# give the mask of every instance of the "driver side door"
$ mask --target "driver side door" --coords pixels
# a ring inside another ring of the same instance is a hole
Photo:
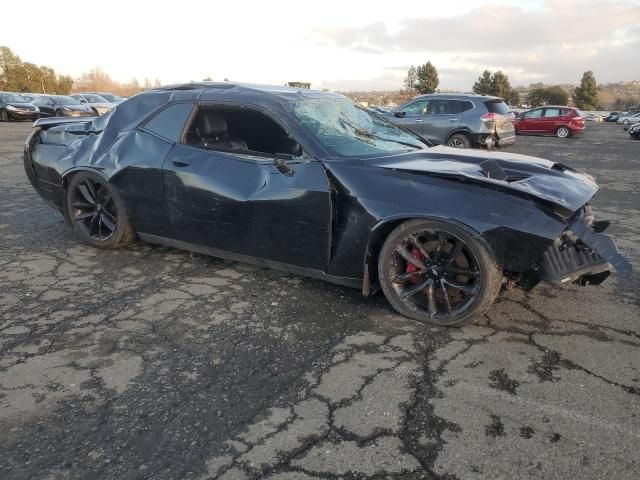
[[[424,123],[425,117],[429,104],[430,100],[426,99],[419,99],[404,106],[394,112],[393,112],[391,120],[395,123],[407,127],[422,136],[424,132]]]
[[[242,123],[241,114],[253,111],[252,117],[243,125],[247,147],[235,150],[208,145],[203,147],[193,139],[188,125],[182,140],[175,144],[165,159],[162,171],[167,204],[177,240],[211,249],[237,254],[324,271],[329,263],[332,212],[327,175],[322,164],[309,156],[280,158],[275,154],[252,150],[251,128],[247,129],[245,125],[254,124],[257,139],[268,125],[255,121],[259,116],[263,122],[277,123],[284,130],[281,124],[263,110],[256,111],[239,104],[233,118]],[[205,109],[201,108],[192,119],[192,124]],[[231,111],[234,106],[226,103],[225,111]]]

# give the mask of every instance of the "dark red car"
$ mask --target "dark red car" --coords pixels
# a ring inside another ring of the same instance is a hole
[[[585,120],[580,110],[576,108],[563,106],[547,106],[537,108],[524,112],[515,119],[516,134],[533,134],[554,135],[560,138],[564,138],[582,133],[585,128]]]

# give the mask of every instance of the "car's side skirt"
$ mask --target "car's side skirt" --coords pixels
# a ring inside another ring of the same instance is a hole
[[[288,264],[214,248],[204,246],[164,237],[142,233],[138,233],[138,237],[144,241],[202,254],[266,267],[298,275],[306,276],[318,279],[339,285],[360,289],[362,288],[362,278],[353,278],[330,275],[322,271]]]

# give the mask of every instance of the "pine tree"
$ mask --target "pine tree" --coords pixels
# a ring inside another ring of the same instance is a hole
[[[437,70],[433,64],[429,60],[426,64],[418,66],[416,72],[416,78],[415,89],[422,94],[433,93],[436,91],[439,84],[439,80]]]
[[[491,71],[485,70],[483,73],[474,84],[472,88],[473,92],[480,95],[492,95],[492,91],[493,87]]]
[[[416,69],[412,64],[411,67],[407,70],[407,75],[404,81],[404,85],[405,89],[411,92],[415,90],[415,86],[417,81],[417,73]]]
[[[585,71],[581,80],[580,86],[576,87],[573,96],[573,101],[578,108],[586,110],[595,110],[598,102],[598,91],[595,77],[592,71]]]

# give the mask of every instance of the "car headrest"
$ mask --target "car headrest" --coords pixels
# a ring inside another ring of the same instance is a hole
[[[196,133],[202,138],[212,138],[224,136],[227,132],[227,123],[224,115],[211,111],[203,111],[199,117],[196,127]]]

